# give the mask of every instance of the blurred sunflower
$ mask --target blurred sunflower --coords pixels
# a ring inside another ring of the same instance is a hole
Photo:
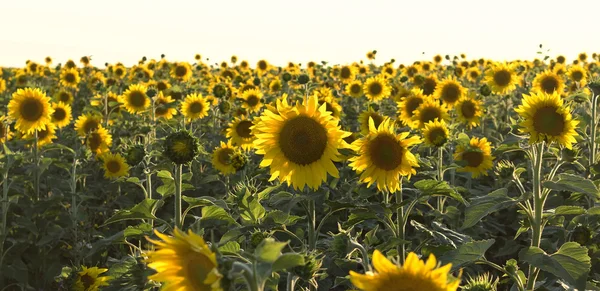
[[[47,124],[51,123],[51,117],[54,110],[52,108],[50,102],[50,98],[38,88],[26,88],[24,89],[19,89],[12,94],[12,98],[8,105],[8,114],[12,120],[16,120],[15,128],[24,133],[31,133],[37,130],[44,130]]]
[[[386,64],[381,70],[385,77],[386,76],[387,78],[391,78],[396,76],[397,70],[393,67],[391,63],[390,64]]]
[[[374,121],[375,128],[379,128],[379,125],[388,117],[380,115],[379,113],[374,111],[373,108],[369,107],[368,109],[360,114],[358,118],[359,123],[360,127],[360,131],[363,135],[367,135],[370,131],[369,127],[369,123],[372,118],[373,123]]]
[[[72,113],[71,106],[61,102],[57,102],[59,103],[53,103],[51,107],[55,110],[54,111],[51,116],[51,122],[56,125],[57,128],[62,128],[66,126],[71,123],[72,117]]]
[[[235,118],[229,125],[226,131],[226,137],[230,139],[233,145],[239,146],[243,149],[247,151],[251,150],[253,147],[253,142],[255,138],[250,128],[254,125],[252,121],[243,115]]]
[[[406,125],[412,128],[416,128],[418,126],[414,119],[413,120],[415,110],[423,103],[425,99],[422,89],[417,88],[413,88],[410,92],[408,96],[402,98],[400,102],[397,103],[398,109],[398,116],[401,121]]]
[[[103,163],[103,167],[105,171],[104,177],[109,178],[117,178],[129,175],[129,166],[126,162],[124,158],[118,153],[114,154],[107,152],[101,156]]]
[[[157,81],[153,84],[158,91],[163,92],[167,90],[172,87],[171,86],[170,83],[166,80],[159,80]]]
[[[327,105],[326,106],[326,111],[331,113],[332,116],[336,118],[340,118],[342,110],[341,106],[332,95],[331,96],[327,96],[322,98],[319,98],[319,106],[323,104]]]
[[[75,129],[80,137],[85,137],[89,133],[94,130],[98,129],[101,124],[102,120],[102,116],[96,114],[90,113],[86,113],[88,114],[83,114],[79,116],[75,123]]]
[[[235,152],[235,148],[232,145],[230,140],[226,143],[221,141],[219,146],[216,147],[212,154],[212,158],[211,160],[212,164],[221,174],[226,175],[234,174],[236,172],[236,168],[233,165],[232,156]]]
[[[11,133],[10,125],[6,116],[0,116],[0,144],[2,144],[7,141],[12,139],[13,135],[12,131]]]
[[[378,101],[388,97],[391,93],[391,89],[389,85],[387,80],[381,76],[375,76],[367,79],[363,86],[363,91],[369,100],[374,101]]]
[[[189,122],[206,117],[208,114],[209,106],[208,104],[201,94],[197,93],[193,93],[188,95],[187,95],[185,99],[181,102],[180,109],[181,112],[185,118],[187,123]]]
[[[575,137],[579,135],[576,131],[576,127],[579,121],[573,119],[568,106],[565,106],[561,97],[557,92],[551,94],[547,94],[542,92],[533,92],[529,95],[523,94],[522,104],[515,110],[523,119],[520,123],[521,131],[530,134],[529,144],[531,144],[543,141],[549,142],[556,142],[565,147],[571,149],[573,143],[577,143]]]
[[[355,80],[346,85],[345,90],[346,95],[357,98],[363,96],[363,85],[361,81],[359,80]]]
[[[78,70],[74,68],[67,69],[66,67],[61,73],[60,78],[60,83],[61,85],[66,87],[77,88],[80,81],[80,76]]]
[[[165,120],[169,120],[173,118],[173,116],[177,114],[177,109],[170,105],[176,101],[169,96],[165,97],[163,93],[159,92],[155,98],[154,96],[154,112],[156,118],[164,118]]]
[[[519,81],[519,80],[514,71],[514,66],[504,63],[499,63],[492,66],[486,71],[485,76],[485,81],[494,93],[503,95],[508,94],[514,90]]]
[[[426,123],[423,129],[422,133],[425,144],[429,146],[436,147],[441,147],[445,145],[449,139],[450,135],[449,131],[446,124],[443,120],[436,119],[436,120]]]
[[[424,128],[425,124],[431,121],[439,120],[443,120],[447,122],[449,119],[448,110],[446,105],[442,104],[437,100],[431,97],[426,97],[424,100],[414,112],[413,110],[413,122],[415,122],[414,126],[417,128]]]
[[[467,70],[465,73],[468,80],[472,82],[476,82],[478,81],[480,76],[481,76],[481,71],[476,67],[472,67],[468,69]]]
[[[327,178],[327,174],[338,177],[339,173],[333,161],[340,161],[338,149],[347,146],[342,139],[350,134],[342,130],[338,124],[339,120],[326,113],[326,105],[318,106],[317,96],[313,95],[305,101],[290,108],[278,102],[277,107],[278,113],[266,109],[252,128],[252,132],[257,138],[254,142],[256,153],[264,156],[260,166],[265,167],[270,166],[271,180],[278,178],[297,189],[302,189],[306,186],[316,190]]]
[[[127,71],[127,70],[123,65],[119,64],[113,68],[113,74],[117,79],[121,79],[126,75]]]
[[[174,78],[181,81],[188,81],[192,75],[192,69],[189,63],[185,62],[177,62],[172,65],[170,74],[172,78]]]
[[[110,133],[103,127],[100,124],[97,129],[89,133],[86,138],[85,142],[89,149],[95,154],[100,155],[108,151],[112,144],[112,137]]]
[[[62,89],[61,89],[54,95],[54,99],[59,102],[62,102],[66,104],[71,104],[73,101],[73,96],[69,91]]]
[[[560,76],[553,72],[548,70],[535,76],[532,85],[532,91],[539,92],[543,92],[549,94],[556,92],[561,95],[564,92],[565,86],[564,82]]]
[[[571,66],[567,72],[567,75],[572,81],[577,83],[581,86],[585,86],[587,82],[587,73],[586,69],[578,65],[573,65],[575,66]]]
[[[52,123],[48,123],[45,129],[39,130],[37,133],[38,138],[37,147],[41,147],[45,145],[50,144],[54,141],[53,140],[57,138],[56,133],[56,127],[57,126]],[[24,136],[24,138],[29,139],[34,139],[35,137],[35,133],[29,133]]]
[[[189,230],[187,234],[176,228],[175,228],[173,236],[167,236],[155,230],[155,233],[162,241],[153,240],[148,238],[146,239],[157,246],[157,250],[147,252],[147,258],[148,266],[158,272],[148,278],[152,280],[165,283],[164,290],[195,290],[222,291],[221,284],[221,275],[218,270],[218,266],[216,254],[212,252],[202,237]]]
[[[438,80],[436,76],[435,75],[431,75],[424,78],[423,78],[422,82],[418,87],[422,89],[424,97],[425,96],[432,96],[435,92],[438,85]]]
[[[280,80],[278,79],[273,79],[269,84],[269,91],[272,93],[276,93],[282,90],[282,84]]]
[[[456,291],[460,283],[460,278],[451,280],[449,274],[451,270],[452,264],[449,264],[439,267],[435,257],[432,253],[426,262],[420,260],[416,254],[412,252],[408,254],[407,258],[403,266],[398,266],[389,261],[382,253],[375,249],[373,256],[373,263],[376,273],[360,274],[350,270],[350,280],[359,290],[370,291],[399,290],[406,291]]]
[[[261,99],[263,95],[258,89],[249,89],[251,90],[246,90],[242,95],[243,102],[241,106],[250,112],[257,112],[261,110],[263,103],[262,105]]]
[[[343,66],[340,68],[339,77],[340,81],[341,81],[344,83],[349,83],[354,80],[356,73],[356,68],[351,66],[349,66],[345,65],[347,66]]]
[[[108,281],[112,278],[109,276],[99,276],[108,271],[108,269],[95,267],[88,268],[82,265],[82,271],[78,272],[77,279],[73,287],[75,291],[97,291],[103,286],[107,286],[109,285]]]
[[[468,145],[462,144],[458,145],[454,157],[454,161],[461,161],[466,164],[457,171],[462,172],[471,172],[474,179],[482,175],[487,175],[487,171],[493,167],[493,160],[494,158],[491,154],[491,143],[485,138],[478,139],[480,138],[472,137]]]
[[[260,75],[262,75],[266,73],[270,68],[270,64],[265,60],[259,60],[257,63],[256,68],[256,72]]]
[[[150,105],[150,100],[146,94],[147,89],[144,85],[138,84],[133,84],[119,97],[120,101],[124,106],[129,113],[135,114],[140,113],[146,110]]]
[[[472,97],[464,97],[458,101],[455,107],[458,118],[470,128],[478,126],[480,122],[480,119],[483,114],[483,110],[481,101],[477,100]]]
[[[1,75],[0,77],[0,93],[4,92],[7,89],[6,82],[5,80],[1,78]]]
[[[367,183],[369,188],[375,182],[379,191],[388,191],[392,193],[396,192],[400,187],[399,176],[410,176],[416,173],[415,167],[419,167],[417,158],[410,152],[409,147],[421,143],[421,139],[415,136],[407,138],[410,133],[406,132],[396,135],[394,126],[389,119],[384,120],[377,128],[372,118],[369,118],[369,131],[366,136],[353,142],[350,148],[360,155],[349,158],[350,164],[348,165],[360,175],[360,182]]]
[[[438,84],[434,93],[434,97],[438,99],[444,103],[448,108],[452,108],[456,102],[462,98],[466,95],[466,90],[454,77],[450,77],[445,79]]]

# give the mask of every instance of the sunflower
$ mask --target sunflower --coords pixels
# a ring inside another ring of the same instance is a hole
[[[297,189],[302,189],[307,185],[313,189],[317,189],[327,178],[327,173],[337,178],[340,174],[333,162],[340,160],[339,148],[348,146],[342,139],[350,134],[341,130],[338,119],[327,113],[325,105],[318,106],[318,100],[314,94],[302,103],[290,108],[278,101],[277,107],[278,113],[266,109],[259,118],[257,124],[252,127],[252,132],[257,138],[254,142],[257,154],[264,155],[260,167],[270,166],[271,180],[278,178]]]
[[[155,83],[153,84],[157,90],[163,92],[163,91],[167,91],[171,87],[170,83],[166,80],[158,80],[160,81],[155,81]]]
[[[514,66],[504,63],[500,63],[494,65],[487,70],[485,74],[485,81],[495,94],[508,94],[514,90],[519,82],[519,80],[514,71]]]
[[[432,96],[435,92],[438,85],[438,80],[436,76],[435,75],[431,75],[424,78],[423,78],[422,82],[418,87],[422,89],[423,91],[423,95],[428,96]]]
[[[236,172],[236,168],[233,165],[232,156],[235,152],[235,148],[232,146],[231,141],[225,143],[221,141],[219,146],[216,147],[212,154],[212,164],[221,174],[226,175],[232,174]]]
[[[471,97],[465,97],[458,101],[455,107],[459,119],[463,122],[470,128],[477,126],[480,122],[480,119],[483,114],[482,104],[481,101],[475,99]]]
[[[192,69],[189,63],[185,62],[178,62],[172,64],[170,75],[174,78],[184,82],[188,80],[192,75]]]
[[[402,98],[400,102],[397,103],[398,109],[398,117],[404,124],[413,128],[417,126],[413,118],[415,110],[423,103],[425,99],[422,89],[417,88],[413,88],[410,92],[408,96]]]
[[[269,84],[269,89],[271,93],[276,93],[282,90],[282,84],[280,80],[278,79],[273,79]]]
[[[56,125],[52,123],[48,123],[50,124],[47,124],[46,128],[37,132],[38,139],[37,146],[41,147],[45,145],[50,144],[54,141],[53,140],[57,138],[56,133]],[[24,136],[24,138],[29,139],[34,139],[35,137],[35,133],[29,133]]]
[[[387,117],[381,115],[377,112],[375,112],[370,106],[368,109],[360,114],[358,118],[359,123],[360,127],[360,132],[364,135],[366,135],[370,133],[369,124],[370,120],[372,119],[376,128],[380,127],[379,126]]]
[[[138,84],[132,84],[119,98],[121,103],[123,104],[127,111],[133,114],[142,112],[147,109],[150,105],[150,100],[146,93],[147,89],[144,85]]]
[[[117,79],[121,79],[126,75],[127,71],[127,69],[122,65],[116,65],[113,69],[113,74]]]
[[[221,275],[218,270],[216,254],[212,252],[202,237],[189,230],[187,234],[176,228],[172,237],[162,234],[155,230],[156,235],[163,241],[157,241],[147,238],[147,240],[156,245],[158,250],[146,252],[148,257],[147,261],[149,267],[157,271],[157,273],[147,278],[152,280],[165,283],[164,290],[197,290],[222,291],[221,284]]]
[[[242,96],[244,103],[243,101],[242,107],[246,109],[250,112],[258,112],[262,107],[261,99],[263,95],[262,94],[259,89],[251,89],[245,91]]]
[[[75,123],[75,129],[77,132],[79,136],[84,137],[89,133],[94,130],[95,130],[100,126],[102,121],[102,117],[98,115],[89,113],[87,114],[83,114],[79,116]]]
[[[129,166],[126,162],[124,158],[119,154],[113,154],[107,152],[101,156],[103,163],[103,167],[105,171],[104,177],[109,178],[117,178],[127,176],[129,172]]]
[[[399,176],[410,176],[417,173],[414,167],[419,167],[417,158],[409,151],[409,147],[418,144],[422,141],[416,136],[408,138],[409,133],[405,132],[399,135],[396,135],[394,126],[389,119],[384,120],[377,128],[372,118],[369,118],[369,131],[366,136],[352,143],[351,148],[360,155],[350,158],[349,166],[358,173],[361,174],[360,179],[362,183],[368,183],[368,188],[375,182],[380,191],[396,192],[400,187]]]
[[[567,75],[572,81],[577,83],[581,86],[585,86],[587,82],[587,73],[586,69],[578,65],[573,65],[575,66],[571,66],[567,72]]]
[[[209,106],[207,102],[200,93],[193,93],[186,96],[186,97],[181,104],[180,109],[187,122],[190,122],[197,119],[202,119],[208,115]]]
[[[453,77],[448,77],[450,78],[445,79],[438,84],[434,93],[433,96],[443,102],[448,108],[452,108],[457,101],[464,97],[466,93],[466,89]]]
[[[331,96],[327,96],[322,98],[319,98],[319,106],[323,104],[327,105],[326,106],[326,111],[331,113],[332,116],[336,118],[340,118],[342,110],[341,106],[332,95]]]
[[[377,273],[360,274],[350,270],[350,280],[358,289],[366,291],[378,291],[397,290],[408,291],[413,290],[426,291],[456,291],[460,283],[460,278],[453,280],[448,279],[452,264],[447,264],[439,268],[435,256],[431,253],[426,263],[420,260],[416,254],[412,252],[408,254],[407,258],[403,266],[398,266],[392,263],[379,251],[375,250],[373,254],[373,266]]]
[[[436,120],[426,123],[424,128],[422,132],[425,144],[434,147],[441,147],[446,144],[450,136],[449,131],[445,122],[446,121],[440,120]]]
[[[339,73],[339,79],[344,83],[348,83],[354,80],[356,73],[356,69],[355,67],[346,65],[341,67]]]
[[[75,68],[64,68],[60,76],[60,84],[63,86],[68,87],[77,88],[78,85],[80,81],[79,71]]]
[[[233,145],[240,146],[243,150],[249,151],[253,147],[252,145],[255,138],[250,128],[255,124],[250,120],[243,115],[235,118],[229,125],[226,131],[226,137],[230,139]]]
[[[436,119],[443,120],[447,122],[449,119],[448,110],[446,105],[442,104],[437,100],[431,97],[426,97],[423,102],[417,108],[413,113],[413,117],[412,118],[414,123],[413,126],[415,128],[424,128],[425,124]]]
[[[573,120],[569,107],[563,104],[563,100],[558,93],[548,94],[541,92],[533,92],[529,95],[524,94],[522,104],[515,110],[523,119],[520,123],[521,131],[530,134],[529,144],[544,141],[551,142],[555,141],[569,149],[573,148],[571,144],[576,142],[575,138],[578,134],[575,129],[579,121]]]
[[[62,102],[66,104],[71,104],[73,101],[73,96],[69,91],[65,90],[60,90],[54,95],[54,99],[59,102]]]
[[[548,94],[552,94],[552,93],[556,92],[561,95],[564,92],[565,86],[563,79],[555,73],[551,71],[546,71],[539,74],[534,78],[532,86],[532,91],[539,92],[544,92]]]
[[[396,76],[397,70],[391,65],[393,64],[386,64],[381,70],[384,75],[388,78],[392,78]]]
[[[359,80],[355,80],[346,85],[345,89],[345,93],[350,96],[353,97],[358,98],[362,96],[363,96],[363,85],[361,81]]]
[[[0,116],[0,144],[2,144],[7,141],[11,139],[13,135],[10,128],[10,124],[9,124],[6,116]]]
[[[46,125],[50,123],[53,110],[51,106],[49,97],[39,89],[35,88],[27,88],[23,89],[19,89],[12,94],[12,98],[8,105],[8,115],[12,118],[10,119],[16,120],[15,128],[24,133],[31,133],[37,130],[41,130],[45,129]]]
[[[261,75],[267,72],[270,68],[270,64],[265,60],[259,60],[257,63],[256,68],[256,72],[260,75]]]
[[[477,82],[479,78],[481,75],[481,71],[476,67],[472,67],[468,69],[467,70],[465,73],[468,80],[472,82]]]
[[[4,92],[7,88],[6,83],[6,81],[0,77],[0,93]],[[1,67],[0,69],[1,71]]]
[[[458,145],[454,157],[455,161],[462,161],[465,165],[458,170],[461,172],[471,172],[474,179],[482,175],[487,175],[487,171],[493,167],[493,160],[494,158],[491,154],[491,149],[490,142],[485,138],[478,139],[480,138],[472,137],[468,145],[462,144]]]
[[[171,106],[170,104],[176,102],[170,96],[166,96],[160,91],[154,99],[154,112],[156,118],[164,118],[165,120],[169,120],[173,118],[173,116],[177,114],[177,109]]]
[[[363,91],[366,95],[369,100],[374,101],[378,101],[383,99],[389,96],[391,92],[391,89],[387,81],[384,77],[380,76],[374,76],[376,77],[371,77],[366,80],[363,86]]]
[[[172,133],[165,138],[163,145],[163,154],[167,157],[174,163],[178,165],[186,164],[192,161],[198,154],[200,145],[198,139],[189,132],[185,130]]]
[[[111,278],[110,276],[99,276],[109,270],[108,269],[95,267],[88,268],[82,265],[82,271],[78,272],[77,280],[73,286],[75,291],[98,291],[100,287],[109,285],[108,282]]]
[[[110,133],[103,127],[100,124],[97,129],[89,133],[86,138],[85,142],[89,149],[95,154],[100,155],[108,151],[112,144],[112,137]]]
[[[57,103],[52,103],[52,107],[54,111],[51,116],[51,122],[55,124],[57,128],[62,128],[66,126],[71,123],[72,117],[71,111],[71,106],[61,102]]]

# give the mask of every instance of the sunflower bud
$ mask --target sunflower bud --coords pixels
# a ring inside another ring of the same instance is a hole
[[[407,80],[408,82],[408,77],[407,76],[403,76],[400,78],[400,82],[405,83]]]
[[[253,84],[256,86],[260,86],[261,82],[260,78],[256,77],[253,79]]]
[[[590,100],[590,96],[584,92],[578,92],[570,96],[571,99],[577,103],[582,104],[580,103],[584,103]]]
[[[197,138],[193,136],[186,130],[183,130],[173,133],[166,137],[163,146],[163,154],[167,157],[173,162],[178,165],[185,164],[190,162],[198,155],[199,151],[199,142]]]
[[[496,291],[499,280],[498,278],[495,278],[488,273],[469,278],[465,286],[461,286],[461,290],[474,291]]]
[[[265,233],[261,231],[257,230],[253,232],[250,237],[250,241],[252,248],[256,248],[265,238],[270,237]]]
[[[561,155],[562,159],[568,162],[573,162],[577,160],[580,154],[580,152],[579,148],[575,147],[574,147],[571,149],[563,148],[561,151]]]
[[[315,253],[309,253],[304,255],[305,263],[306,264],[292,268],[292,273],[304,280],[307,281],[313,278],[318,271],[321,267],[322,263],[322,258],[318,258]]]
[[[297,77],[297,82],[302,85],[303,85],[307,84],[310,80],[310,77],[306,74],[302,74]]]
[[[589,83],[588,86],[592,91],[594,95],[600,95],[600,78],[599,80],[595,80]]]
[[[245,155],[243,151],[237,150],[231,156],[231,162],[232,166],[237,170],[235,171],[239,171],[245,167],[248,162],[248,158],[246,154]]]
[[[573,230],[571,240],[572,241],[576,242],[583,246],[584,246],[590,243],[591,239],[591,234],[590,230],[586,227],[582,225],[579,225]]]
[[[161,59],[164,59],[165,58],[165,54],[161,54]]]
[[[348,253],[349,249],[349,238],[348,234],[344,232],[340,232],[340,233],[333,235],[333,240],[331,243],[330,247],[330,251],[336,254],[337,257],[341,258],[345,257]]]
[[[501,178],[507,179],[512,177],[513,174],[515,169],[515,165],[511,161],[505,160],[500,160],[502,161],[498,162],[496,166],[494,171],[497,176]]]
[[[145,156],[145,151],[144,146],[140,144],[136,144],[128,149],[126,153],[126,160],[129,165],[134,166],[138,164],[142,161]]]
[[[292,75],[288,72],[284,72],[282,75],[282,80],[285,82],[287,82],[291,80],[292,79]]]
[[[487,84],[485,84],[481,86],[479,90],[480,94],[487,97],[488,96],[491,94],[491,90]]]
[[[212,92],[215,97],[222,98],[226,96],[228,92],[228,88],[223,84],[219,83],[213,87]]]
[[[152,98],[156,96],[157,92],[157,90],[152,88],[151,88],[146,91],[146,95],[150,98]]]
[[[223,101],[219,103],[218,108],[219,106],[219,111],[224,114],[228,113],[231,109],[231,105],[230,103],[226,101]]]

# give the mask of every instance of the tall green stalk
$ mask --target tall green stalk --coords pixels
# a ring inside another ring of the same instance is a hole
[[[183,165],[176,165],[175,170],[175,203],[174,201],[175,207],[174,212],[175,224],[175,228],[179,227],[180,229],[182,226],[182,190],[182,169]]]
[[[315,232],[316,228],[316,220],[315,203],[314,199],[310,198],[309,197],[308,206],[308,246],[309,250],[312,250],[316,249],[317,233]]]
[[[532,236],[531,247],[540,247],[544,225],[543,220],[543,210],[546,198],[542,191],[542,171],[543,157],[545,146],[543,141],[538,145],[534,146],[533,157],[533,217],[530,222],[532,230]],[[533,290],[539,271],[536,267],[530,266],[527,285],[527,290]]]
[[[36,129],[34,134],[35,138],[34,143],[34,183],[35,195],[36,201],[39,201],[40,197],[40,184],[39,163],[39,154],[38,141],[39,139],[38,134],[38,130]]]
[[[405,218],[404,207],[398,207],[396,220],[398,237],[400,240],[404,241],[405,237]],[[400,257],[400,261],[403,265],[406,257],[406,248],[405,244],[401,241],[401,245],[397,247],[397,252]],[[402,193],[402,189],[403,177],[400,177],[399,183],[400,187],[399,189],[395,194],[396,203],[400,205],[403,201]]]
[[[592,93],[591,109],[590,130],[591,130],[589,144],[590,142],[589,159],[589,168],[590,170],[596,161],[596,150],[597,146],[596,145],[597,123],[597,103],[599,95]]]

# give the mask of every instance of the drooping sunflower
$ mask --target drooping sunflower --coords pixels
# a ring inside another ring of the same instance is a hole
[[[14,120],[16,120],[15,128],[24,133],[31,133],[37,130],[43,130],[51,121],[51,116],[54,111],[50,103],[50,98],[38,88],[26,88],[24,89],[19,89],[12,94],[12,98],[8,105],[8,115]]]
[[[108,132],[109,131],[100,125],[99,125],[97,129],[89,133],[86,138],[85,143],[92,152],[98,155],[100,155],[108,151],[112,144],[112,135]]]
[[[236,168],[233,165],[232,156],[235,152],[235,149],[231,143],[231,140],[226,143],[221,141],[219,146],[216,147],[212,154],[212,158],[211,160],[212,164],[221,174],[226,175],[234,174],[236,172]]]
[[[345,90],[346,94],[352,97],[358,98],[362,96],[363,96],[363,85],[361,81],[359,80],[355,80],[346,85]]]
[[[547,71],[541,73],[537,75],[534,79],[532,84],[533,86],[532,91],[539,92],[544,92],[548,94],[552,94],[552,93],[556,92],[561,95],[564,92],[565,86],[563,79],[555,73],[551,71],[547,70]]]
[[[61,73],[60,77],[60,81],[61,85],[66,87],[77,88],[81,78],[80,77],[78,70],[75,68],[65,68]]]
[[[192,69],[190,64],[186,62],[179,62],[172,64],[170,75],[174,78],[184,82],[189,80],[192,75]]]
[[[186,96],[186,97],[181,104],[180,110],[185,118],[186,122],[190,122],[194,120],[201,119],[208,115],[209,105],[200,93],[193,93]]]
[[[523,94],[522,104],[515,110],[523,119],[520,123],[521,131],[530,134],[529,144],[531,144],[543,141],[550,142],[556,142],[571,150],[572,144],[576,142],[575,138],[578,134],[575,129],[579,121],[573,119],[570,111],[570,107],[565,105],[562,99],[558,93],[548,94],[541,92],[533,92],[529,95]]]
[[[436,120],[426,123],[424,128],[422,132],[425,144],[429,146],[436,147],[440,147],[444,146],[449,139],[450,135],[449,131],[445,122],[446,121],[436,119]]]
[[[41,147],[45,145],[50,144],[54,141],[53,140],[57,138],[56,133],[56,125],[52,123],[48,123],[50,124],[47,124],[45,129],[40,130],[37,132],[38,138],[37,147]],[[24,136],[24,138],[29,139],[33,139],[35,138],[35,133],[29,133]],[[32,140],[32,144],[33,144],[33,140]]]
[[[363,86],[363,91],[369,100],[374,101],[378,101],[388,97],[391,93],[391,89],[389,85],[387,80],[382,76],[375,76],[367,79]]]
[[[164,118],[165,120],[169,120],[173,118],[173,116],[177,114],[177,109],[171,104],[175,102],[170,96],[166,96],[160,91],[154,99],[154,112],[156,118]]]
[[[270,166],[271,180],[278,179],[297,189],[303,189],[306,185],[313,189],[318,188],[327,178],[327,173],[337,178],[340,174],[333,162],[341,159],[337,149],[348,146],[342,139],[350,134],[342,130],[338,124],[340,120],[327,113],[325,105],[318,106],[318,100],[314,94],[301,104],[297,104],[293,107],[288,107],[282,103],[278,102],[277,111],[265,110],[259,118],[256,124],[251,128],[252,132],[257,138],[254,142],[256,153],[264,156],[260,166],[265,167]]]
[[[460,121],[464,122],[469,128],[475,127],[479,125],[481,116],[483,115],[482,102],[471,97],[465,97],[458,101],[455,107],[457,115]]]
[[[129,175],[129,166],[126,162],[124,158],[118,153],[114,154],[107,152],[101,156],[103,163],[103,167],[105,171],[104,177],[109,178],[117,178]]]
[[[474,179],[482,175],[487,175],[487,171],[493,167],[493,160],[494,158],[491,154],[491,143],[485,138],[478,139],[480,138],[472,137],[468,145],[462,144],[458,145],[454,157],[454,161],[461,161],[466,164],[457,171],[464,172],[471,172]]]
[[[83,114],[79,116],[75,123],[75,129],[77,132],[79,136],[84,137],[89,133],[94,130],[95,130],[101,125],[102,121],[102,117],[99,115],[89,113],[87,114]]]
[[[86,266],[82,266],[82,271],[78,272],[77,280],[73,287],[75,291],[98,291],[100,287],[109,285],[108,281],[112,278],[109,276],[99,276],[108,271],[108,269],[95,267],[87,268]]]
[[[242,103],[242,107],[246,109],[250,112],[257,112],[261,109],[263,104],[262,105],[261,99],[263,95],[262,94],[259,89],[251,89],[245,91],[242,96],[244,102]]]
[[[239,146],[243,149],[247,151],[251,150],[253,147],[252,145],[255,138],[250,128],[255,124],[252,121],[243,115],[239,117],[236,117],[229,125],[226,132],[226,137],[230,139],[233,145]]]
[[[212,252],[202,237],[189,230],[187,234],[176,228],[172,237],[162,234],[155,230],[156,235],[163,241],[146,239],[157,246],[157,250],[147,252],[148,259],[147,260],[149,267],[158,272],[148,278],[152,280],[165,283],[164,290],[193,290],[222,291],[221,284],[221,275],[218,270],[218,266],[216,254]]]
[[[517,76],[514,71],[514,66],[504,63],[499,63],[494,65],[493,65],[486,71],[485,75],[485,81],[494,93],[503,95],[508,94],[514,90],[519,82],[519,78]]]
[[[417,88],[413,88],[410,92],[407,97],[402,97],[401,101],[397,103],[398,111],[398,116],[401,121],[406,125],[412,128],[418,127],[413,118],[415,110],[423,103],[425,99],[422,89]]]
[[[361,174],[360,181],[364,183],[368,183],[369,188],[374,182],[380,191],[396,192],[400,187],[400,176],[410,176],[416,173],[415,167],[419,167],[417,158],[410,152],[409,147],[421,143],[420,138],[413,136],[408,139],[408,131],[396,136],[394,124],[388,119],[384,120],[377,128],[372,118],[369,118],[369,133],[364,137],[353,142],[351,148],[360,155],[350,158],[349,166],[358,173]]]
[[[370,106],[368,109],[360,114],[358,118],[359,123],[360,127],[360,131],[363,135],[367,135],[370,131],[369,127],[369,123],[371,119],[373,120],[375,127],[375,128],[379,128],[379,126],[387,117],[382,115],[377,112],[375,112]]]
[[[13,134],[10,128],[10,124],[9,124],[6,116],[0,116],[0,144],[2,144],[7,141],[13,138]]]
[[[448,110],[445,104],[441,104],[438,100],[431,97],[426,97],[423,102],[417,108],[413,113],[413,120],[415,128],[424,128],[425,124],[436,119],[443,120],[447,122],[449,119]]]
[[[416,254],[412,252],[408,254],[407,258],[403,266],[399,266],[392,263],[379,251],[375,250],[373,254],[373,266],[377,273],[360,274],[350,270],[350,280],[358,289],[366,291],[385,291],[390,290],[413,291],[456,291],[460,283],[460,278],[451,280],[449,274],[453,265],[449,264],[439,267],[435,256],[431,253],[426,263],[420,260]]]
[[[120,101],[124,106],[128,112],[133,114],[140,113],[144,111],[149,107],[151,102],[146,93],[147,89],[144,85],[138,84],[133,84],[119,97]]]
[[[567,76],[574,82],[578,83],[581,86],[585,86],[587,82],[587,70],[584,68],[578,65],[572,65],[567,72]]]
[[[445,79],[438,84],[434,93],[434,97],[438,99],[444,103],[448,108],[452,108],[458,101],[466,95],[466,89],[462,86],[460,82],[453,77],[448,77],[450,78]]]
[[[71,123],[72,117],[72,113],[71,106],[68,105],[62,102],[57,102],[59,103],[54,103],[53,102],[52,107],[54,110],[53,114],[52,112],[51,122],[55,124],[57,128],[62,128],[66,126]]]

